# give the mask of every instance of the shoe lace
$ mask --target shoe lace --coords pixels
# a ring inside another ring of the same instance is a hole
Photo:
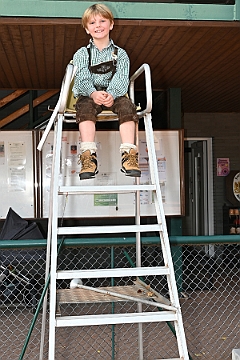
[[[79,159],[78,163],[82,163],[82,169],[88,169],[90,168],[92,164],[91,161],[92,157],[90,156],[84,156],[80,155],[80,159]]]
[[[132,166],[137,167],[138,165],[137,159],[137,155],[133,154],[128,154],[127,160],[129,165]]]

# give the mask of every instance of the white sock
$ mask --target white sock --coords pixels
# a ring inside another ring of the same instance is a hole
[[[123,154],[121,153],[125,152],[129,153],[131,149],[137,150],[137,149],[136,145],[129,143],[122,143],[120,146],[120,153]]]
[[[96,152],[97,148],[96,143],[94,142],[81,142],[80,151],[82,153],[88,150],[90,150],[91,154]]]

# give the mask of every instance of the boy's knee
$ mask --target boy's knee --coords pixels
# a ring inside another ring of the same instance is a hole
[[[138,122],[139,120],[136,110],[136,106],[134,105],[130,99],[125,96],[118,98],[115,101],[114,111],[118,114],[119,119],[119,123],[120,125],[123,123],[131,121]]]
[[[137,115],[122,115],[120,116],[119,117],[119,125],[120,125],[127,122],[133,121],[138,123],[139,119]]]
[[[76,123],[78,123],[89,120],[89,121],[93,121],[95,124],[97,119],[97,115],[101,112],[101,108],[99,105],[95,104],[93,100],[91,98],[83,96],[80,96],[77,101],[75,106],[76,112]]]

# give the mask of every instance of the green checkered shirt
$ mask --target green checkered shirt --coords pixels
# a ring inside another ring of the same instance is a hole
[[[89,71],[89,55],[86,47],[81,47],[73,56],[73,64],[78,68],[75,76],[73,90],[74,97],[78,97],[81,95],[86,96],[90,96],[92,92],[96,91],[96,86],[107,88],[106,91],[112,95],[114,99],[118,97],[123,96],[127,93],[129,84],[129,73],[130,63],[129,58],[125,50],[115,45],[111,39],[108,46],[100,51],[90,39],[90,43],[87,47],[90,47],[91,51],[91,65],[96,65],[113,59],[112,55],[116,46],[118,48],[117,59],[117,65],[115,73],[111,80],[111,72],[104,74],[94,74]]]

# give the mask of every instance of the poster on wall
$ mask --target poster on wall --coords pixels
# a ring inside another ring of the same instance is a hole
[[[26,156],[26,143],[23,141],[12,141],[8,142],[8,155],[7,159],[8,165],[7,170],[8,168],[8,192],[12,191],[17,192],[26,190],[26,165],[27,161]]]
[[[0,131],[0,172],[1,186],[0,193],[1,197],[0,218],[5,219],[10,207],[23,218],[34,218],[34,182],[33,159],[33,148],[32,131]]]
[[[230,170],[230,163],[229,158],[217,158],[217,176],[227,176],[229,174]]]

